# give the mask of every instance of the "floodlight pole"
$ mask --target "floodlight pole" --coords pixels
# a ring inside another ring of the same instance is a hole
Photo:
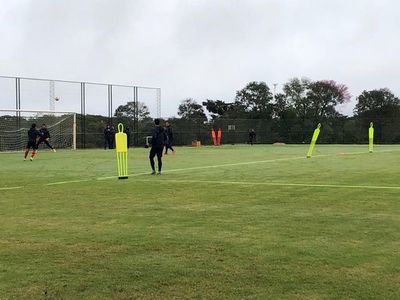
[[[73,136],[72,149],[75,150],[76,150],[76,146],[77,136],[76,138],[77,133],[76,126],[77,126],[76,113],[74,113],[73,116]]]
[[[276,97],[276,89],[278,84],[277,83],[273,83],[273,100],[275,101],[276,100],[275,95]]]
[[[156,102],[157,108],[157,118],[161,118],[161,88],[158,88],[157,91],[157,100],[156,98],[157,104]]]
[[[17,128],[20,129],[20,116],[21,116],[19,111],[21,108],[21,101],[20,84],[20,78],[15,78],[16,80],[16,111],[17,109],[16,116]]]
[[[133,127],[134,136],[133,137],[134,141],[134,145],[138,146],[139,144],[139,126],[138,117],[139,119],[138,108],[138,87],[134,86],[133,89],[133,96],[134,108]]]
[[[108,116],[110,125],[112,123],[113,113],[113,87],[112,85],[108,85]]]
[[[55,83],[54,81],[50,81],[49,84],[49,110],[51,111],[55,111]]]
[[[83,149],[85,148],[86,142],[86,84],[83,82],[81,82],[81,112],[80,116],[81,130],[81,144]]]

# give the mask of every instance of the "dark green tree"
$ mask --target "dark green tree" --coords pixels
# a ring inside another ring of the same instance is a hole
[[[374,122],[376,141],[379,143],[396,143],[400,141],[400,133],[398,129],[400,128],[400,99],[396,96],[387,88],[382,88],[382,89],[367,91],[363,91],[357,98],[357,103],[354,111],[362,129],[363,134],[369,126],[370,122]]]
[[[136,105],[136,103],[132,101],[124,105],[120,105],[115,111],[114,116],[117,117],[124,117],[132,119],[135,117],[135,112],[137,108],[138,114],[138,119],[139,121],[147,119],[151,118],[150,117],[150,113],[148,108],[144,103],[140,102]]]
[[[244,107],[245,111],[249,112],[249,118],[270,119],[272,118],[273,109],[273,105],[272,100],[273,100],[273,96],[269,88],[265,82],[258,82],[254,81],[249,83],[241,90],[237,91],[235,100],[237,107]]]
[[[204,111],[203,106],[199,104],[194,100],[191,97],[182,101],[178,108],[178,114],[181,118],[179,122],[174,121],[175,132],[179,131],[181,139],[188,139],[189,141],[198,140],[205,144],[205,140],[208,139],[207,122],[207,117]]]
[[[202,102],[203,105],[207,110],[210,114],[213,119],[223,116],[228,110],[229,108],[229,104],[221,100],[213,100],[207,99],[206,101]]]
[[[377,111],[385,107],[392,107],[400,105],[400,99],[393,94],[388,88],[383,88],[381,89],[368,91],[364,90],[357,98],[357,103],[354,110],[355,114],[361,114],[365,112],[372,111]]]
[[[284,118],[288,110],[293,110],[293,106],[291,104],[288,100],[288,98],[285,94],[279,93],[275,95],[275,102],[273,106],[274,117],[280,118]]]
[[[207,118],[204,111],[203,106],[199,104],[194,100],[191,98],[189,98],[182,101],[178,108],[178,115],[183,119],[195,119],[205,121],[207,120]]]
[[[276,140],[280,142],[292,142],[290,138],[292,131],[298,120],[295,109],[288,100],[285,94],[279,93],[275,95],[274,112],[274,125],[273,129],[276,134]]]
[[[299,118],[304,121],[308,114],[310,110],[311,104],[308,98],[307,99],[307,94],[308,88],[311,82],[309,79],[305,78],[300,79],[298,78],[292,78],[288,82],[284,84],[283,89],[285,95],[288,102],[292,106],[293,106]]]
[[[227,103],[221,100],[210,100],[208,99],[202,103],[210,114],[213,120],[218,118],[233,119],[241,119],[252,118],[251,114],[246,110],[246,106],[240,102]]]

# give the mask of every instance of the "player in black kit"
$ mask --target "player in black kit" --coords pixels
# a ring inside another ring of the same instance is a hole
[[[255,129],[251,129],[249,132],[249,142],[252,146],[255,141],[256,139],[256,134],[254,130]]]
[[[158,166],[158,171],[157,175],[161,175],[162,163],[162,156],[164,147],[166,140],[166,136],[164,128],[160,125],[160,120],[158,119],[154,119],[155,127],[152,131],[151,149],[150,152],[149,157],[152,170],[151,176],[152,175],[156,175],[154,158],[157,154]]]
[[[170,123],[168,122],[166,122],[165,131],[167,138],[166,144],[165,147],[165,155],[169,154],[168,153],[169,148],[173,153],[175,155],[176,152],[175,151],[172,146],[174,139],[174,137],[172,127]]]
[[[40,130],[39,131],[40,135],[39,140],[37,143],[37,149],[41,143],[45,143],[53,152],[57,152],[56,151],[53,146],[49,143],[50,135],[50,134],[45,124],[42,124],[42,126]]]
[[[24,159],[25,161],[27,157],[31,148],[32,148],[32,154],[30,158],[30,159],[32,162],[36,154],[37,146],[37,141],[40,136],[40,132],[36,129],[36,124],[32,124],[31,127],[28,132],[28,140],[25,152]]]

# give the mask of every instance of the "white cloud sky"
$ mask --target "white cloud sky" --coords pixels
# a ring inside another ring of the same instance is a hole
[[[363,90],[387,87],[400,96],[399,75],[400,60],[399,19],[400,2],[393,0],[262,0],[230,1],[216,0],[124,0],[40,0],[32,1],[12,0],[0,0],[0,74],[76,80],[123,83],[162,87],[162,115],[167,116],[175,114],[180,101],[190,96],[200,102],[208,98],[232,101],[236,91],[252,80],[281,84],[291,78],[304,76],[314,79],[331,79],[347,84],[353,96],[352,102],[341,108],[343,112],[350,113],[357,95]],[[48,109],[45,103],[37,104],[37,109]],[[4,94],[0,100],[0,107],[5,105]],[[91,110],[95,111],[97,107],[93,101]],[[70,107],[78,110],[79,103]],[[27,96],[25,101],[35,101]]]

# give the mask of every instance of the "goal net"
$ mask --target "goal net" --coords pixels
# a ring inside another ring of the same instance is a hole
[[[18,151],[22,150],[26,147],[27,139],[27,133],[33,123],[37,124],[37,130],[45,123],[50,134],[50,143],[57,149],[76,149],[76,114],[69,112],[36,111],[34,110],[12,110],[0,109],[0,151]],[[39,146],[39,150],[44,147],[43,144]]]

